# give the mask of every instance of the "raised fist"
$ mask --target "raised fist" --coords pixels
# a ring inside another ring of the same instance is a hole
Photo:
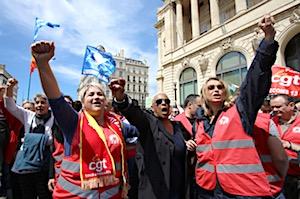
[[[19,82],[17,80],[13,78],[9,78],[6,84],[6,85],[8,89],[13,88],[14,88],[14,86]]]
[[[53,42],[44,41],[40,41],[31,45],[31,51],[32,55],[35,59],[37,63],[38,67],[43,65],[44,63],[48,63],[54,55],[54,53],[55,47]]]
[[[265,15],[261,21],[259,22],[259,26],[263,31],[265,34],[265,39],[268,40],[274,40],[274,39],[276,32],[274,28],[274,24],[275,24],[274,18],[270,15]]]
[[[114,79],[109,83],[109,87],[112,93],[113,97],[117,98],[116,99],[116,100],[121,101],[124,99],[125,95],[124,93],[125,89],[124,89],[126,81],[124,79],[120,78],[121,79]]]

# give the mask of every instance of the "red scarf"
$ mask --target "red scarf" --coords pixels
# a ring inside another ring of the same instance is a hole
[[[119,183],[119,179],[115,177],[116,172],[115,167],[114,160],[110,152],[108,147],[108,143],[109,139],[106,139],[105,135],[102,128],[98,124],[94,118],[88,113],[85,111],[81,114],[80,123],[80,167],[81,187],[86,190],[87,189],[94,189],[111,185],[115,185]],[[124,142],[121,137],[120,122],[119,124],[119,128],[116,128],[116,124],[112,123],[110,119],[105,119],[106,124],[110,129],[119,139],[121,144],[122,166],[123,189],[127,189],[126,170],[126,164],[124,156]],[[114,130],[111,126],[115,127]]]

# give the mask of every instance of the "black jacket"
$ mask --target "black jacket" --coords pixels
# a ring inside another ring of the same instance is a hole
[[[139,198],[148,199],[168,199],[170,195],[170,183],[171,159],[174,152],[174,143],[171,136],[165,129],[161,121],[153,115],[145,111],[141,110],[134,99],[130,104],[128,96],[125,101],[122,103],[113,102],[113,106],[117,107],[132,125],[136,126],[140,133],[139,139],[139,143],[137,147],[137,153],[136,157],[139,180],[139,185],[138,192]],[[175,131],[180,133],[183,139],[183,134],[184,128],[179,122],[172,122]],[[185,182],[187,182],[187,169],[185,169],[184,174],[185,178]],[[185,193],[188,187],[183,187]],[[185,160],[185,168],[187,168]]]

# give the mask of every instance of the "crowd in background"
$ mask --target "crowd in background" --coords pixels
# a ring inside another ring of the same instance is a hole
[[[153,98],[151,110],[141,109],[136,100],[130,98],[125,91],[126,80],[122,79],[112,80],[108,86],[112,93],[113,99],[107,99],[102,85],[95,83],[86,85],[80,94],[80,100],[74,101],[70,96],[62,94],[49,63],[55,52],[54,42],[37,42],[31,46],[31,52],[36,61],[42,86],[45,94],[37,94],[32,101],[24,101],[20,107],[13,99],[13,90],[18,82],[12,78],[8,80],[6,85],[0,88],[0,198],[28,199],[69,198],[107,198],[117,199],[121,198],[166,199],[247,199],[277,198],[300,199],[300,130],[299,101],[283,94],[268,96],[271,83],[271,68],[275,61],[278,48],[278,44],[275,40],[274,22],[271,16],[264,16],[259,25],[266,35],[258,49],[244,81],[235,93],[230,93],[225,82],[215,77],[208,78],[202,86],[201,92],[188,95],[182,105],[171,106],[171,102],[166,93],[157,93]]]

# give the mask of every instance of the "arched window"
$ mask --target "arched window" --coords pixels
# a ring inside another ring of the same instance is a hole
[[[245,77],[247,72],[247,65],[245,56],[239,52],[237,52],[233,51],[226,54],[219,60],[216,73],[219,78],[224,80],[227,84],[231,84],[240,85],[242,81]]]
[[[299,33],[291,39],[288,43],[285,49],[284,56],[285,54],[285,62],[287,66],[292,68],[295,70],[300,71],[300,33]]]
[[[190,94],[198,94],[197,87],[197,76],[196,71],[192,68],[185,68],[187,69],[183,70],[180,76],[179,82],[180,84],[180,102],[183,103],[186,97]]]

